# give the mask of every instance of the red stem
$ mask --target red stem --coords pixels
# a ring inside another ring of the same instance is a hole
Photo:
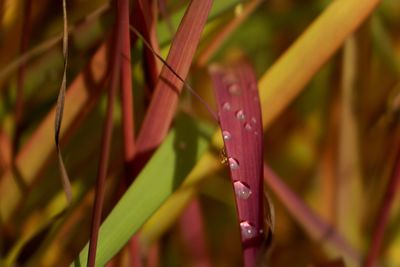
[[[124,154],[125,180],[127,184],[129,180],[129,175],[133,172],[132,165],[135,151],[134,128],[133,99],[132,90],[132,80],[131,57],[130,28],[129,27],[130,22],[129,13],[129,0],[120,0],[120,5],[118,5],[118,11],[120,15],[119,19],[121,24],[122,31],[121,42],[121,50],[122,54],[121,65],[121,91],[122,113],[123,146]],[[129,251],[131,259],[131,267],[138,267],[142,265],[140,260],[138,238],[134,235],[129,242]]]
[[[135,151],[134,132],[133,98],[132,91],[132,81],[131,58],[131,51],[129,23],[129,0],[120,0],[121,4],[117,7],[121,10],[117,11],[121,14],[120,21],[121,21],[122,33],[121,40],[122,44],[121,75],[121,91],[122,113],[122,126],[123,130],[124,152],[124,158],[126,170],[126,174],[131,173],[130,166],[132,163]]]
[[[19,141],[21,133],[21,127],[23,112],[23,99],[24,95],[23,93],[26,68],[26,64],[22,64],[18,69],[17,74],[17,88],[16,95],[15,118],[15,131],[13,139],[13,147],[12,149],[14,155],[18,149],[19,145]],[[24,15],[22,25],[22,34],[20,44],[20,54],[22,55],[26,50],[28,46],[29,41],[30,29],[31,5],[31,1],[26,1],[24,4]]]
[[[383,201],[376,218],[372,241],[369,250],[366,260],[364,264],[365,267],[371,267],[376,266],[378,260],[382,245],[384,237],[386,227],[389,221],[391,207],[392,207],[395,197],[400,185],[400,149],[398,149],[396,157],[395,166],[387,186]]]
[[[189,205],[183,214],[180,223],[180,227],[184,243],[186,250],[189,254],[191,262],[191,266],[196,267],[211,267],[210,256],[208,252],[205,236],[203,221],[203,218],[201,213],[201,209],[199,201],[195,198]]]
[[[113,112],[116,92],[119,80],[121,59],[121,41],[123,34],[122,20],[123,0],[116,0],[117,14],[117,20],[114,31],[114,47],[112,61],[112,67],[113,65],[110,81],[110,89],[108,93],[107,112],[103,132],[101,149],[96,186],[94,207],[92,217],[91,233],[90,236],[88,261],[87,266],[91,267],[95,266],[96,253],[99,229],[101,221],[105,187],[105,180],[107,173],[108,163],[113,127]]]

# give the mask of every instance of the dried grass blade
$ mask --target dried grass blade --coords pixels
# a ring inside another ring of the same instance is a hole
[[[265,234],[264,225],[263,186],[263,148],[261,116],[261,110],[258,93],[257,82],[254,72],[250,66],[245,62],[241,62],[230,68],[224,68],[214,65],[210,69],[219,112],[219,119],[225,146],[233,186],[235,194],[241,237],[244,261],[244,265],[248,267],[256,266],[261,255],[263,245],[269,232]]]
[[[61,179],[68,203],[72,202],[72,190],[70,180],[67,173],[64,162],[62,158],[59,136],[60,136],[60,132],[62,121],[64,106],[66,86],[66,75],[68,63],[68,24],[66,4],[66,0],[62,0],[63,12],[63,50],[64,64],[62,80],[57,101],[56,109],[55,122],[55,127],[54,125],[55,133],[55,141],[58,157],[59,166],[61,174]]]
[[[39,174],[46,164],[50,161],[55,148],[51,134],[54,129],[55,106],[46,116],[17,155],[14,168],[7,169],[0,180],[0,215],[4,222],[8,222],[19,206],[23,198],[26,194],[26,190],[32,186],[39,178]],[[66,99],[70,99],[74,104],[65,107],[63,122],[65,130],[60,132],[61,138],[65,137],[67,132],[71,132],[81,123],[88,113],[94,106],[97,101],[102,88],[106,71],[106,46],[104,42],[98,49],[88,64],[75,79],[71,84],[66,93]],[[90,77],[90,85],[87,81],[87,77]],[[37,151],[41,152],[39,158]]]
[[[140,165],[147,161],[152,152],[160,145],[167,133],[174,115],[179,95],[181,91],[183,84],[177,77],[168,67],[163,66],[150,106],[143,123],[137,142],[137,156]],[[203,29],[212,5],[212,0],[206,0],[202,1],[191,1],[191,2],[179,27],[176,35],[172,43],[170,51],[166,61],[181,77],[185,78],[188,72]]]

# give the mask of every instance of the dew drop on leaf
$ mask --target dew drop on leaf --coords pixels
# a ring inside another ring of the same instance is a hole
[[[229,102],[225,102],[222,107],[223,110],[226,111],[230,111],[231,110],[231,106]]]
[[[240,95],[241,93],[241,89],[238,84],[231,84],[228,89],[230,94],[233,95]]]
[[[255,227],[247,221],[240,222],[241,234],[244,239],[249,239],[253,238],[257,235],[257,231]]]
[[[235,170],[239,169],[239,162],[235,159],[231,157],[228,160],[230,169],[233,170]]]
[[[249,198],[252,193],[251,189],[246,185],[243,183],[239,181],[235,181],[237,182],[234,182],[234,188],[236,196],[240,198],[241,199],[245,200]]]
[[[222,132],[223,136],[223,138],[226,142],[227,141],[231,139],[231,135],[230,132],[226,131],[224,131]]]
[[[245,130],[250,131],[252,130],[252,126],[248,123],[247,122],[244,126]]]
[[[245,119],[245,115],[243,111],[244,110],[238,110],[235,115],[236,115],[236,118],[241,121],[244,121]]]

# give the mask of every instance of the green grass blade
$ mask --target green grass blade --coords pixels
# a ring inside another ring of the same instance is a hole
[[[96,266],[104,266],[124,245],[130,238],[147,220],[176,189],[187,175],[208,146],[212,131],[209,127],[194,121],[187,117],[180,115],[176,121],[175,126],[162,145],[156,152],[152,158],[101,226],[99,236],[96,261]],[[85,266],[87,259],[88,245],[81,252],[79,258],[70,266]]]

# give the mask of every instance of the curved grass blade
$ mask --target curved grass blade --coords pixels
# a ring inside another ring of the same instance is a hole
[[[59,165],[61,176],[61,180],[66,196],[68,203],[72,202],[72,190],[70,180],[68,176],[62,156],[61,151],[60,142],[59,138],[62,121],[64,106],[66,86],[66,75],[68,63],[68,24],[66,4],[66,0],[62,0],[63,12],[63,51],[64,63],[62,80],[57,101],[55,119],[55,127],[54,125],[55,133],[55,141],[57,152]]]
[[[317,215],[307,206],[304,203],[296,194],[287,187],[268,165],[264,164],[264,180],[271,190],[278,198],[292,215],[304,229],[314,240],[323,241],[333,247],[343,255],[347,259],[353,263],[358,264],[355,266],[360,266],[361,262],[361,257],[360,252],[355,249],[341,234],[337,232],[335,228],[325,222],[322,218]]]
[[[130,239],[130,238],[178,187],[207,147],[212,130],[207,125],[201,124],[185,116],[178,116],[174,128],[161,146],[155,153],[149,162],[123,196],[106,219],[100,228],[96,259],[96,266],[104,266]],[[87,259],[88,245],[81,252],[79,258],[70,266],[85,266]],[[179,144],[185,144],[184,148]]]
[[[226,160],[229,165],[232,182],[234,189],[241,236],[244,262],[244,266],[251,267],[256,266],[261,255],[263,244],[268,234],[264,232],[263,182],[263,136],[261,120],[261,109],[259,101],[258,91],[256,78],[252,69],[246,62],[241,62],[230,68],[223,68],[215,65],[210,67],[210,71],[213,83],[218,106],[220,123],[227,156]]]

